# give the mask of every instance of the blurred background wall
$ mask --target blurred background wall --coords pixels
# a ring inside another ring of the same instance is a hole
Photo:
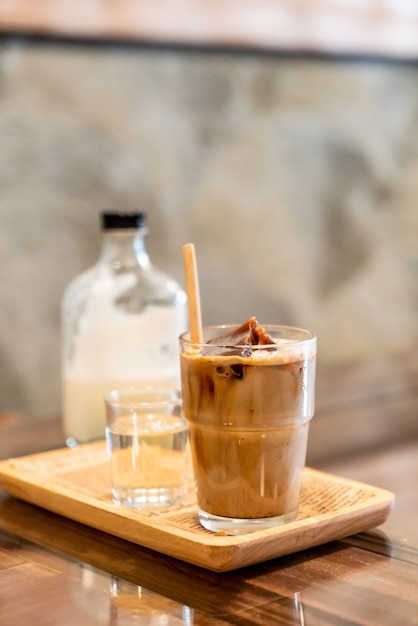
[[[0,47],[0,411],[17,411],[31,416],[60,410],[60,299],[69,280],[96,260],[99,248],[99,211],[106,209],[139,209],[148,212],[150,228],[148,247],[155,264],[182,280],[181,245],[194,241],[199,265],[204,323],[241,322],[254,313],[261,323],[274,322],[308,327],[319,336],[319,364],[350,362],[398,352],[417,341],[418,267],[418,64],[414,63],[262,54],[188,51],[105,44],[93,45],[3,37]]]

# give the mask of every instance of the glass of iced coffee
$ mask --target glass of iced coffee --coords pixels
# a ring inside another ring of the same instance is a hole
[[[201,342],[192,341],[188,331],[180,336],[180,355],[183,410],[188,426],[200,523],[208,530],[234,535],[272,527],[295,520],[298,514],[302,476],[305,463],[309,424],[314,412],[314,396],[316,353],[316,339],[308,330],[276,325],[260,326],[255,318],[251,318],[240,326],[203,327]]]

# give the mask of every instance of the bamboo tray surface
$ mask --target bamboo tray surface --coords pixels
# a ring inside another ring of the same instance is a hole
[[[105,441],[80,446],[74,449],[66,448],[7,460],[0,462],[0,482],[6,491],[19,498],[71,519],[137,544],[214,571],[228,571],[289,554],[370,529],[383,523],[388,516],[394,500],[392,492],[309,468],[304,471],[300,512],[297,520],[284,525],[239,536],[225,536],[207,531],[199,524],[192,480],[186,498],[182,503],[173,507],[138,511],[113,504],[111,496],[110,473]]]

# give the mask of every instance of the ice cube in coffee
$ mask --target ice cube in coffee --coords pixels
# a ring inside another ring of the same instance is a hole
[[[189,434],[200,519],[205,528],[235,533],[244,532],[239,528],[262,527],[285,522],[295,518],[298,512],[302,474],[305,462],[309,423],[313,414],[316,341],[310,332],[300,329],[270,325],[260,326],[255,318],[251,318],[240,326],[205,328],[203,344],[193,343],[186,332],[181,338],[181,370],[183,409],[189,428]]]

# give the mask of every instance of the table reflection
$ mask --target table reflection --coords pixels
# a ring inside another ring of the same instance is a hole
[[[143,587],[128,582],[116,577],[112,577],[110,585],[110,613],[109,626],[123,626],[127,624],[138,626],[194,626],[193,611],[190,607],[181,604]]]
[[[305,626],[303,609],[300,594],[296,593],[288,598],[277,595],[277,601],[271,601],[255,607],[250,611],[244,611],[240,614],[226,614],[210,616],[194,610],[190,607],[179,603],[141,586],[135,585],[117,577],[112,577],[110,585],[110,613],[109,626],[169,626],[202,626],[210,624],[238,624],[242,626],[264,626],[268,623],[279,623],[288,626]]]

